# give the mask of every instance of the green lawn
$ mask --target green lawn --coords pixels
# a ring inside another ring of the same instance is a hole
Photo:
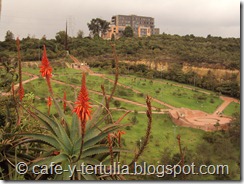
[[[210,95],[189,89],[183,88],[184,85],[179,86],[175,86],[171,83],[164,83],[157,80],[141,79],[143,78],[131,77],[124,76],[119,78],[119,82],[125,85],[142,92],[143,94],[147,94],[158,99],[171,105],[177,107],[183,107],[192,109],[196,110],[200,110],[204,111],[208,113],[213,113],[219,105],[223,102],[219,97],[215,96],[214,96],[212,92]]]
[[[107,80],[97,76],[87,75],[87,88],[90,90],[99,91],[97,92],[102,92],[101,87],[101,85],[104,85],[106,93],[108,94],[112,91],[113,83],[112,83]],[[135,93],[131,90],[120,86],[117,86],[117,89],[114,96],[130,100],[132,101],[141,103],[146,105],[146,101],[144,95],[141,96]],[[71,84],[79,86],[81,85],[81,75],[79,74],[80,75],[72,74],[74,75],[62,76],[55,75],[53,78],[54,79],[64,82],[68,84]],[[165,109],[166,107],[162,105],[155,102],[154,103],[153,101],[152,106],[161,109]]]
[[[176,137],[179,133],[181,135],[182,145],[194,151],[197,145],[201,141],[204,131],[195,129],[175,126],[172,122],[168,115],[165,114],[161,115],[154,114],[153,117],[151,136],[149,143],[139,161],[145,161],[150,164],[156,164],[161,158],[163,152],[165,148],[169,148],[172,152],[172,154],[178,153],[179,151],[178,145]],[[135,153],[134,149],[138,149],[137,141],[138,142],[144,137],[145,137],[147,125],[147,118],[145,113],[136,115],[138,122],[134,125],[130,126],[130,129],[126,128],[123,129],[127,134],[123,135],[124,143],[125,148],[130,150],[131,152],[122,154],[121,158],[127,165],[131,161]],[[135,114],[132,112],[123,119],[122,123],[131,123],[131,118]],[[119,112],[113,112],[113,118],[118,119],[123,113]]]
[[[226,108],[225,110],[224,108],[223,114],[227,115],[228,116],[232,116],[234,113],[239,112],[240,112],[240,104],[233,102],[231,102]]]
[[[22,67],[22,71],[25,72],[32,73],[30,74],[40,75],[40,69],[37,67]]]

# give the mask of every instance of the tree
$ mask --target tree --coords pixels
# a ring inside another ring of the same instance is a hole
[[[14,39],[14,34],[9,30],[6,32],[5,41],[13,41]]]
[[[94,36],[96,35],[101,36],[105,34],[109,28],[109,22],[108,22],[105,20],[98,18],[94,19],[92,19],[90,23],[87,23],[89,29],[92,35]]]
[[[57,42],[61,44],[65,44],[66,34],[66,32],[64,31],[60,31],[58,32],[57,32],[55,37]]]
[[[133,35],[133,31],[131,27],[129,26],[127,26],[123,32],[123,36],[126,37],[133,37],[134,33]]]
[[[77,38],[83,38],[84,36],[84,32],[81,30],[80,29],[77,33]]]

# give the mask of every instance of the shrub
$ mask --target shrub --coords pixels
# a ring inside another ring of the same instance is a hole
[[[115,105],[115,107],[119,108],[121,105],[120,101],[116,100],[115,100],[113,104]]]

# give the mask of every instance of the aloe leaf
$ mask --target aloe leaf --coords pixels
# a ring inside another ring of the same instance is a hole
[[[62,180],[71,180],[70,176],[70,172],[65,172],[61,175],[63,176]],[[70,163],[68,160],[66,160],[62,163],[62,167],[66,170],[68,170],[68,165],[69,167]]]
[[[98,160],[94,158],[91,158],[87,157],[82,159],[81,158],[80,162],[83,162],[87,164],[95,165],[99,165],[101,162]]]
[[[57,122],[54,121],[40,111],[34,108],[34,110],[38,119],[41,120],[41,121],[45,126],[49,130],[54,134],[58,136],[60,136],[60,133]]]
[[[79,121],[76,115],[74,114],[73,114],[71,127],[70,130],[70,138],[74,145],[75,141],[79,138],[80,127],[79,126]]]
[[[43,160],[37,161],[33,163],[29,166],[29,170],[34,169],[33,167],[36,165],[42,166],[46,165],[49,169],[51,166],[52,165],[56,165],[54,164],[60,163],[64,161],[69,159],[69,157],[65,154],[60,154],[56,156],[52,156],[41,159]]]
[[[111,128],[111,129],[104,131],[101,133],[88,140],[86,140],[84,144],[84,148],[86,148],[90,146],[94,145],[105,138],[108,134],[109,133],[113,132],[121,127],[119,126],[115,126]]]
[[[74,150],[73,151],[74,155],[77,154],[79,154],[80,149],[81,145],[81,138],[82,140],[81,136],[74,144]]]
[[[38,134],[25,133],[21,134],[18,135],[21,135],[31,137],[38,140],[35,141],[38,141],[39,140],[49,144],[49,145],[53,145],[52,146],[59,149],[60,147],[61,146],[59,141],[53,137],[48,135]]]
[[[67,120],[64,113],[63,112],[60,107],[57,101],[53,96],[51,93],[51,96],[55,105],[59,115],[59,117],[60,117],[65,121],[66,125],[68,121]],[[68,127],[66,130],[68,135],[70,135],[69,131],[68,133]]]
[[[91,148],[84,151],[83,152],[81,156],[81,160],[82,159],[86,157],[102,153],[106,153],[109,152],[109,147],[105,146],[100,146],[100,144],[98,148],[98,146],[92,147]]]
[[[85,141],[89,140],[98,135],[102,132],[107,131],[107,129],[114,128],[112,127],[117,127],[119,128],[123,126],[124,126],[126,125],[114,124],[110,124],[106,126],[99,129],[100,128],[93,126],[95,127],[90,128],[90,130],[86,132],[85,138],[84,139]]]
[[[65,148],[66,151],[70,153],[72,152],[72,144],[66,132],[64,127],[59,123],[61,122],[56,122],[52,120],[52,119],[41,112],[39,110],[35,109],[34,109],[36,114],[37,114],[38,119],[42,121],[41,122],[54,134],[54,137],[56,134],[57,139],[62,142],[62,144]]]
[[[57,137],[64,145],[69,152],[70,153],[72,154],[73,143],[71,141],[69,136],[68,136],[66,131],[65,131],[66,129],[59,123],[57,123],[57,125],[59,129],[60,132],[60,136]]]
[[[101,115],[103,111],[102,105],[99,105],[99,106],[93,114],[92,117],[92,119],[87,122],[86,126],[86,130],[87,132],[90,128],[92,126],[97,123],[97,121]],[[104,102],[104,99],[103,100]]]
[[[106,131],[97,131],[95,134],[94,132],[92,138],[88,139],[90,140],[85,140],[83,148],[83,150],[88,149],[88,148],[93,146],[107,136],[109,132],[110,133],[113,132],[121,127],[122,126],[120,126],[111,124],[106,127],[107,128]],[[77,140],[74,145],[74,154],[78,154],[79,150],[80,152],[81,140],[81,136],[80,139]]]
[[[98,180],[98,179],[94,173],[95,172],[91,173],[93,172],[87,174],[79,173],[78,171],[78,174],[81,174],[84,178],[86,180]],[[82,161],[81,159],[78,163],[79,166],[83,164],[84,163],[86,164],[84,164],[86,167],[87,163]],[[100,165],[100,162],[99,163]]]

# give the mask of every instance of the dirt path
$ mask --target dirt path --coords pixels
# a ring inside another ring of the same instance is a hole
[[[86,65],[82,65],[81,63],[83,62],[80,62],[77,58],[72,55],[69,55],[70,57],[74,62],[75,63],[79,65],[79,69],[85,72],[89,72],[87,73],[92,74],[95,73]]]
[[[22,84],[25,84],[31,81],[38,79],[39,77],[35,75],[33,75],[33,77],[22,82]],[[7,96],[12,95],[12,94],[11,90],[10,92],[4,93],[0,93],[2,97],[3,96]],[[14,85],[14,89],[17,90],[18,86],[19,88],[19,83]]]
[[[220,113],[222,113],[225,108],[232,102],[234,102],[238,103],[240,102],[236,99],[229,97],[221,96],[220,98],[224,101],[216,110],[213,114],[218,115]]]

